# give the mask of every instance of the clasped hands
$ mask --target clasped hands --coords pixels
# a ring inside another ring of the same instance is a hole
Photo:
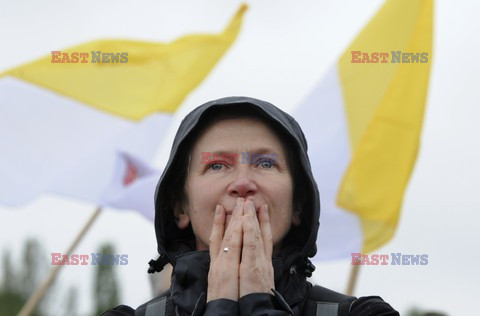
[[[222,298],[236,301],[247,294],[256,293],[272,293],[270,289],[274,289],[274,273],[272,263],[273,240],[268,209],[268,205],[264,205],[260,208],[257,219],[253,198],[248,198],[238,198],[227,227],[226,219],[227,215],[225,210],[221,205],[217,205],[214,216],[213,224],[209,242],[210,262],[210,268],[208,276],[208,285],[207,302]]]

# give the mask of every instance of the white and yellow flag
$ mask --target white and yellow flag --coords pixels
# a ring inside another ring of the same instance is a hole
[[[321,195],[321,225],[317,243],[319,260],[349,257],[351,252],[372,252],[392,238],[398,223],[403,196],[417,156],[425,107],[432,54],[433,0],[388,0],[363,30],[358,35],[337,62],[294,113],[309,140],[309,154]]]
[[[122,152],[118,152],[115,167],[111,181],[107,188],[103,193],[98,203],[99,205],[111,207],[120,210],[134,210],[143,216],[153,223],[155,214],[154,195],[157,183],[161,175],[161,171],[156,169],[146,162],[133,155]]]
[[[96,203],[103,201],[104,193],[114,178],[119,152],[127,153],[149,163],[162,142],[172,116],[189,92],[201,82],[235,40],[239,32],[246,6],[242,5],[224,31],[218,34],[188,35],[167,44],[124,40],[107,40],[90,42],[56,52],[38,60],[12,69],[0,75],[0,203],[11,206],[17,206],[30,201],[43,192],[58,193]]]

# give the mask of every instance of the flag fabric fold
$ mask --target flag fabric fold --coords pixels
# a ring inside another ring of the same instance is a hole
[[[101,40],[89,42],[62,50],[60,55],[52,54],[30,63],[12,69],[3,74],[23,80],[56,92],[108,113],[134,120],[139,120],[148,115],[156,112],[173,113],[189,92],[203,80],[235,40],[240,29],[243,15],[248,7],[243,4],[222,33],[218,34],[188,35],[167,44],[162,43],[128,40]],[[79,54],[88,54],[85,64]],[[73,56],[77,56],[78,62],[72,62]]]
[[[296,115],[309,140],[310,155],[320,190],[322,204],[321,227],[318,239],[318,259],[331,259],[347,257],[353,252],[370,252],[382,246],[392,238],[398,223],[403,196],[417,156],[425,107],[432,53],[433,1],[406,1],[388,0],[346,50],[337,63],[298,108]]]
[[[0,147],[2,151],[0,158],[0,203],[14,207],[30,202],[40,194],[49,193],[59,194],[97,204],[101,195],[109,184],[114,172],[118,151],[128,152],[146,161],[151,161],[166,134],[172,120],[171,114],[159,113],[148,116],[137,123],[93,109],[39,87],[10,77],[0,79]]]
[[[54,64],[52,55],[12,69],[0,75],[0,178],[0,203],[13,207],[28,203],[43,193],[59,194],[97,204],[103,203],[104,195],[112,181],[118,164],[118,151],[150,164],[163,141],[172,120],[172,114],[178,109],[186,95],[202,81],[235,40],[240,30],[244,13],[247,7],[243,4],[224,31],[218,34],[188,35],[167,44],[136,41],[112,40],[88,42],[65,50],[56,55]],[[86,62],[72,62],[81,52],[91,54]],[[103,55],[93,63],[91,55],[97,52],[110,56],[104,63]],[[114,54],[128,53],[128,62],[119,56],[118,61],[112,62]],[[62,63],[63,58],[70,61]]]
[[[125,152],[118,152],[113,176],[110,183],[100,199],[100,205],[110,207],[122,210],[134,210],[144,216],[147,220],[154,221],[155,210],[154,207],[154,196],[156,185],[161,174],[160,170],[157,170],[141,159]]]

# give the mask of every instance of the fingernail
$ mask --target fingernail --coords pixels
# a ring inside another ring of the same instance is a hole
[[[215,210],[215,214],[217,217],[220,213],[220,205],[217,205]]]

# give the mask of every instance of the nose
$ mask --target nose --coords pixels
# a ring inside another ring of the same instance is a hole
[[[257,186],[252,176],[251,172],[249,168],[245,168],[239,167],[235,173],[235,177],[229,185],[228,188],[228,194],[235,197],[248,197],[254,195],[257,191]]]

